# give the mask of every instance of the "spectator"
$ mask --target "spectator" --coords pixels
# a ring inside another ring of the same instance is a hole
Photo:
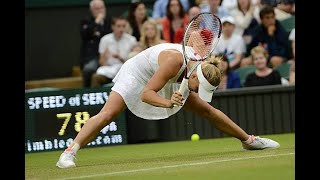
[[[211,12],[211,13],[216,15],[220,18],[222,18],[226,16],[229,16],[230,15],[228,11],[228,10],[221,6],[220,7],[221,1],[222,0],[208,0],[208,5],[204,6],[201,10],[201,12]]]
[[[169,0],[169,2],[167,5],[167,14],[162,20],[162,30],[163,38],[166,42],[173,43],[181,43],[183,39],[184,31],[188,23],[188,17],[186,13],[184,11],[181,2],[178,0]]]
[[[253,13],[255,18],[258,22],[260,25],[261,21],[260,17],[259,13],[260,15],[260,10],[267,6],[274,7],[276,7],[278,3],[277,1],[279,0],[256,0],[254,12]]]
[[[139,2],[131,3],[127,19],[129,23],[128,24],[128,33],[136,37],[136,39],[138,42],[140,38],[140,34],[142,25],[148,18],[146,11],[146,7],[144,3],[140,1]]]
[[[240,1],[236,0],[223,0],[221,4],[221,6],[222,6],[228,10],[229,12],[237,8],[238,8],[238,2]],[[260,3],[261,0],[250,0],[250,4],[253,6],[255,6]]]
[[[161,20],[167,15],[167,7],[169,0],[156,0],[154,3],[152,15],[152,18],[155,19],[158,24],[161,24]],[[180,0],[181,3],[183,7],[183,11],[186,12],[188,11],[189,7],[189,0]]]
[[[291,17],[294,13],[294,9],[295,1],[293,0],[280,0],[280,3],[276,6],[274,10],[275,10],[275,15],[277,20],[281,21]]]
[[[229,61],[228,60],[226,56],[222,54],[218,55],[223,57],[222,60],[221,64],[222,76],[221,81],[218,87],[218,89],[222,90],[234,88],[240,88],[241,86],[240,81],[240,77],[234,72],[230,71]]]
[[[251,49],[259,45],[265,47],[268,53],[268,59],[270,59],[271,66],[274,68],[278,66],[288,59],[288,46],[289,48],[288,34],[282,26],[279,21],[275,19],[274,9],[269,6],[265,6],[260,12],[261,25],[256,28],[252,41],[249,45],[247,53],[247,57],[249,54]]]
[[[143,50],[155,45],[166,42],[160,38],[160,32],[158,28],[157,27],[157,23],[153,20],[148,20],[143,23],[142,28],[140,40],[139,42],[140,46]]]
[[[128,53],[128,58],[126,59],[129,59],[133,57],[138,54],[144,50],[141,46],[140,43],[136,43],[132,48],[129,54]]]
[[[99,46],[100,59],[99,60],[100,66],[92,77],[91,87],[98,87],[102,85],[110,82],[115,76],[121,67],[123,63],[127,60],[128,55],[132,49],[132,48],[137,42],[135,37],[127,33],[125,33],[125,29],[128,22],[125,18],[121,17],[116,17],[112,19],[112,30],[113,32],[106,35],[102,37]]]
[[[228,10],[229,12],[233,10],[235,8],[237,8],[237,0],[222,0],[221,6]]]
[[[201,13],[201,10],[199,6],[192,6],[188,11],[188,15],[189,21],[197,15]]]
[[[294,60],[291,64],[290,68],[289,77],[289,84],[291,85],[295,85],[295,62]]]
[[[254,29],[259,25],[258,21],[254,18],[254,14],[253,13],[255,8],[252,4],[251,0],[238,0],[236,1],[237,5],[236,8],[230,11],[230,15],[235,18],[235,33],[241,36],[242,36],[247,46],[250,43],[252,39],[252,35],[254,34]]]
[[[111,18],[107,14],[107,10],[105,6],[104,1],[100,0],[92,0],[89,5],[90,9],[90,13],[91,13],[89,17],[81,20],[80,25],[80,30],[81,38],[82,42],[80,52],[80,68],[82,72],[83,84],[84,87],[90,87],[92,74],[96,71],[99,66],[99,55],[98,48],[101,37],[107,34],[112,32],[111,27]]]
[[[207,5],[208,7],[208,0],[195,0],[194,4],[200,8],[201,10],[205,8]]]
[[[295,61],[295,28],[293,28],[290,33],[289,36],[289,40],[291,41],[291,45],[292,55],[293,59],[288,62],[291,63],[293,61]]]
[[[295,29],[296,28],[292,29],[289,36],[289,40],[291,41],[292,55],[293,56],[292,60],[291,60],[287,62],[291,64],[290,68],[289,77],[289,84],[291,85],[295,85]]]
[[[234,33],[235,25],[235,21],[233,17],[229,16],[221,18],[222,28],[222,34],[220,38],[219,42],[213,52],[215,54],[224,54],[226,55],[229,62],[230,69],[233,70],[237,69],[240,65],[241,60],[243,56],[243,55],[246,51],[245,43],[243,39],[240,35]]]
[[[268,63],[267,54],[266,50],[262,47],[261,46],[257,46],[251,50],[251,55],[253,59],[253,62],[256,68],[256,71],[252,73],[247,76],[244,85],[246,87],[271,85],[282,84],[281,77],[279,72],[268,67],[267,65]]]

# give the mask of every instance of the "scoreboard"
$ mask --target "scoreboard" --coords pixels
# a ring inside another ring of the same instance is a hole
[[[77,134],[81,129],[83,125],[87,122],[89,118],[97,114],[108,100],[111,91],[111,87],[100,87],[102,88],[86,89],[58,90],[49,91],[29,92],[25,93],[25,153],[58,150],[66,149],[73,141]],[[106,146],[120,144],[127,144],[127,134],[125,113],[123,112],[108,125],[102,129],[94,140],[89,143],[86,147]]]

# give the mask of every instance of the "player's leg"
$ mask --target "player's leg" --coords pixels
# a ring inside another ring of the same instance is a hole
[[[196,113],[200,116],[206,119],[219,130],[226,134],[241,140],[244,149],[251,150],[273,148],[277,148],[280,146],[279,143],[267,138],[260,138],[259,136],[249,135],[235,123],[226,115],[224,113],[210,105],[210,104],[200,99],[197,93],[192,92],[185,103],[184,108],[185,109]]]
[[[81,147],[83,147],[93,140],[101,130],[101,129],[107,125],[120,113],[124,110],[126,106],[124,101],[122,97],[116,92],[112,91],[107,101],[104,106],[101,110],[97,115],[91,117],[83,126],[71,145],[63,152],[57,164],[58,167],[63,168],[75,167],[74,159],[77,152]]]
[[[86,145],[94,139],[101,130],[103,128],[107,125],[110,124],[113,119],[120,113],[124,110],[126,106],[124,101],[122,97],[116,92],[112,91],[107,101],[104,106],[98,114],[92,117],[85,123],[81,129],[81,130],[77,135],[73,143],[77,143],[82,147]]]

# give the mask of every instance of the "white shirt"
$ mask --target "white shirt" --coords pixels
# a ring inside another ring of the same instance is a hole
[[[293,28],[290,33],[289,36],[289,40],[294,41],[295,39],[295,28]]]
[[[238,34],[242,36],[245,29],[248,28],[253,18],[254,18],[253,13],[248,12],[244,15],[238,8],[231,10],[230,14],[235,20],[235,28],[234,33]],[[252,11],[254,10],[253,8]]]
[[[218,43],[216,48],[214,49],[213,54],[225,54],[227,57],[229,61],[229,63],[233,61],[235,59],[235,55],[237,54],[241,54],[245,53],[246,49],[245,43],[242,37],[243,36],[238,35],[233,33],[231,37],[228,39],[225,38],[224,34],[222,34],[220,39]]]
[[[127,60],[127,58],[132,48],[137,42],[135,37],[127,33],[124,33],[120,39],[120,40],[117,41],[115,38],[114,33],[110,33],[103,36],[100,41],[99,48],[99,52],[100,54],[104,53],[107,48],[108,48],[109,52],[109,57],[106,65],[109,65],[122,64],[122,61],[116,58],[112,57],[112,54],[119,54],[121,58]]]

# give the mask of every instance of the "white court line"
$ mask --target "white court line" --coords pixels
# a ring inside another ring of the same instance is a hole
[[[229,159],[217,160],[213,161],[201,162],[185,164],[172,165],[166,166],[156,167],[152,168],[138,169],[123,171],[111,172],[107,173],[97,174],[83,176],[71,177],[58,179],[60,180],[79,179],[96,177],[103,176],[108,176],[120,174],[134,173],[141,172],[150,171],[154,170],[165,169],[181,167],[187,166],[204,165],[215,163],[225,162],[234,161],[244,160],[251,159],[263,158],[280,156],[293,155],[296,153],[285,153],[287,154],[282,154],[268,155],[260,156],[246,157]]]

